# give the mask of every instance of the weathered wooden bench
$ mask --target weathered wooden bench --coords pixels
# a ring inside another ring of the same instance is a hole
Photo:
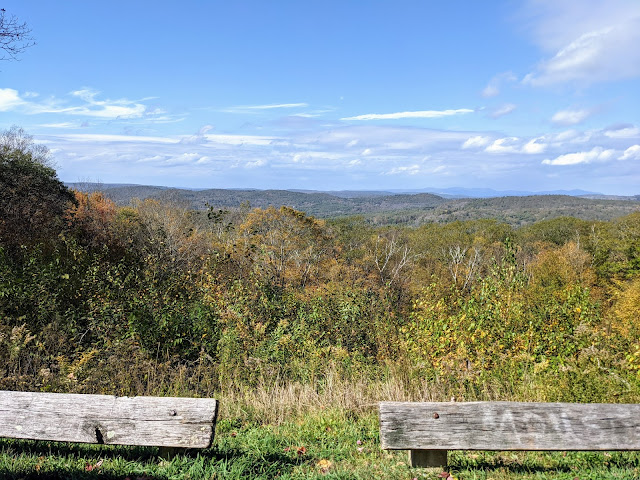
[[[80,443],[109,444],[161,447],[161,456],[170,456],[181,449],[210,447],[213,440],[218,403],[215,399],[163,397],[120,397],[103,395],[42,393],[0,391],[0,437]]]
[[[382,449],[409,450],[410,464],[415,467],[437,467],[447,465],[447,450],[500,450],[583,451],[640,450],[640,404],[521,403],[517,402],[451,402],[435,403],[381,402],[380,407],[380,428]]]

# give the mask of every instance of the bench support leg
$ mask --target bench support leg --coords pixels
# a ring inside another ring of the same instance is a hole
[[[409,450],[409,462],[411,467],[445,467],[447,464],[447,450]]]

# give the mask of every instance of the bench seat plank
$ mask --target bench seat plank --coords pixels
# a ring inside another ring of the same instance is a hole
[[[0,437],[85,443],[93,443],[190,448],[208,448],[212,443],[218,404],[214,399],[164,397],[121,397],[102,395],[42,393],[0,391]]]
[[[495,402],[442,403],[382,402],[380,406],[380,427],[382,448],[404,450],[626,450],[640,450],[640,404],[594,404]]]

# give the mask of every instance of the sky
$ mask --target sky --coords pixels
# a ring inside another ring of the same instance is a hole
[[[71,182],[129,183],[194,188],[236,188],[336,190],[377,190],[463,187],[536,191],[574,189],[621,195],[640,194],[640,0],[453,0],[449,1],[397,0],[166,1],[4,0],[1,7],[28,24],[36,43],[15,61],[0,61],[0,130],[18,125],[50,148],[60,179]]]

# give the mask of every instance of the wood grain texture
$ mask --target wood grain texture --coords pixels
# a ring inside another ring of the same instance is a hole
[[[382,449],[468,450],[640,450],[640,404],[595,404],[503,402],[433,403],[381,402],[380,407],[380,427]]]
[[[39,393],[0,391],[0,437],[71,442],[192,448],[206,448],[211,445],[217,413],[217,401],[212,399],[162,397],[119,397],[103,395]]]

